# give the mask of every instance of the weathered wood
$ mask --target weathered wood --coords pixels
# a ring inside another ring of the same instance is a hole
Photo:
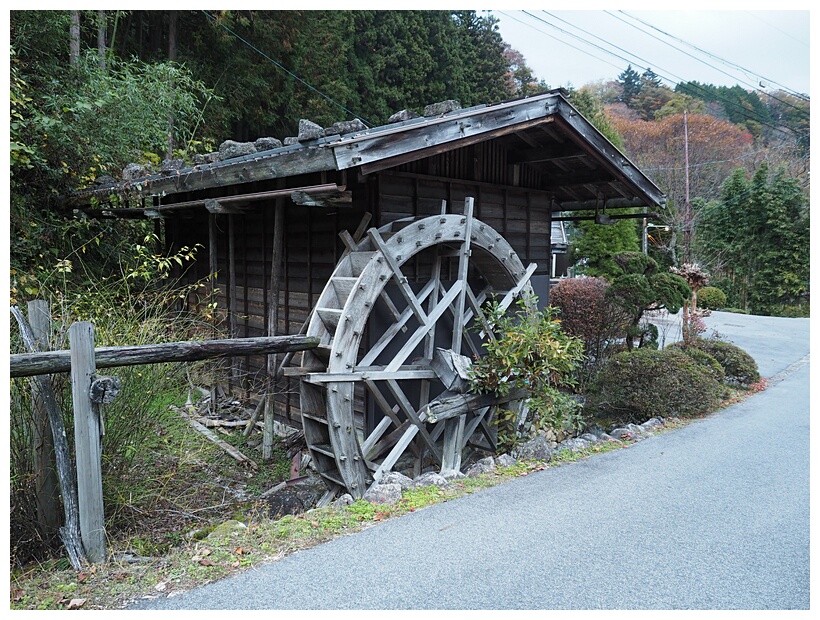
[[[519,389],[502,396],[498,396],[491,394],[462,394],[445,392],[429,404],[423,411],[426,421],[432,423],[451,418],[489,406],[524,399],[527,394],[526,390]]]
[[[194,361],[252,354],[267,354],[291,351],[301,351],[315,348],[319,343],[318,338],[296,335],[290,336],[264,337],[199,341],[188,341],[158,344],[117,347],[101,347],[94,350],[97,368],[106,368],[169,362]],[[15,354],[10,356],[10,377],[20,377],[71,371],[70,351],[63,350],[25,354]]]
[[[469,372],[472,365],[470,358],[457,354],[454,350],[448,349],[436,348],[430,366],[444,386],[446,390],[461,394],[468,390]]]
[[[53,388],[47,376],[39,375],[32,378],[32,383],[37,383],[37,392],[40,397],[48,414],[49,422],[54,443],[55,459],[63,503],[65,524],[60,530],[60,537],[67,551],[72,567],[77,571],[89,562],[81,541],[79,514],[79,506],[74,468],[69,455],[68,443],[61,412],[57,403]],[[37,350],[37,342],[28,324],[16,306],[10,309],[19,326],[20,333],[26,348],[33,352]]]
[[[102,563],[106,558],[104,511],[102,488],[101,456],[102,452],[100,418],[90,399],[90,388],[96,372],[94,349],[94,325],[89,322],[75,322],[69,329],[71,367],[72,399],[74,414],[75,451],[81,539],[88,559],[91,563]]]
[[[254,469],[258,469],[258,464],[226,442],[220,439],[209,429],[184,411],[178,408],[173,408],[177,411],[188,421],[192,428],[201,434],[240,463],[247,465]]]
[[[279,304],[282,276],[282,263],[284,239],[284,201],[281,197],[276,199],[274,217],[274,225],[272,249],[267,326],[267,334],[271,337],[276,337],[279,315]],[[267,386],[264,398],[265,402],[262,449],[263,459],[270,460],[273,455],[275,410],[274,389],[278,380],[277,373],[277,356],[269,356],[267,360]]]
[[[452,342],[451,347],[455,354],[460,354],[465,324],[464,319],[465,297],[469,288],[466,284],[469,268],[470,246],[472,232],[474,199],[468,196],[465,200],[464,209],[464,240],[459,252],[459,263],[457,280],[465,284],[455,300],[454,307],[454,316]]]
[[[38,524],[45,536],[49,537],[59,529],[59,491],[54,450],[54,442],[49,424],[49,416],[38,381],[32,381],[33,435],[33,458],[35,478],[35,489]],[[28,315],[33,335],[36,340],[36,347],[41,350],[48,349],[52,331],[49,303],[43,300],[35,300],[28,303]],[[51,378],[43,378],[51,383]]]

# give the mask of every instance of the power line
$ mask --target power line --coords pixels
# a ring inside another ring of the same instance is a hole
[[[805,95],[798,92],[752,71],[700,48],[654,26],[636,16],[621,10],[620,12],[632,19],[639,22],[656,31],[689,47],[718,61],[735,68],[747,75],[750,74],[754,75],[759,79],[779,86],[784,90],[799,98],[808,99]],[[737,78],[700,59],[685,52],[679,48],[672,46],[673,48],[678,50],[722,73],[737,80]],[[605,12],[617,18],[609,10]],[[655,37],[658,40],[669,45],[669,43]],[[751,86],[753,89],[758,90],[757,85]],[[647,34],[651,34],[643,30],[639,29]]]
[[[600,50],[607,54],[614,56],[629,64],[634,64],[639,68],[646,70],[651,68],[648,61],[603,39],[546,12],[542,12],[568,24],[587,35],[600,40],[610,46],[620,50],[641,62],[636,62],[587,40],[527,11],[521,12],[535,20],[578,40],[587,45]],[[708,90],[698,84],[688,83],[689,87],[698,90],[703,94],[722,101],[726,105],[733,107],[745,115],[749,119],[776,130],[782,129],[768,122],[766,118],[755,112],[755,117],[749,116],[750,111],[737,103]],[[658,77],[672,84],[677,84],[686,81],[679,76],[660,68],[660,74],[653,70]],[[601,61],[600,57],[583,50],[579,50]],[[543,30],[531,26],[539,32],[546,34]],[[564,44],[569,45],[565,41],[555,39]],[[673,79],[662,74],[667,72]],[[575,49],[579,48],[570,45]],[[646,63],[645,66],[639,63]]]
[[[302,84],[342,110],[363,122],[369,127],[373,125],[361,117],[319,90],[292,72],[250,43],[228,27],[222,21],[217,19],[206,11],[202,10],[203,14],[217,25],[222,27],[228,33],[286,73]]]
[[[609,15],[638,30],[660,42],[719,72],[744,84],[752,90],[763,94],[797,111],[802,115],[809,116],[806,111],[794,105],[760,89],[757,84],[746,82],[699,58],[677,47],[634,25],[613,14],[609,11],[604,11]],[[776,84],[778,83],[758,75],[753,72],[721,58],[684,41],[624,11],[618,11],[625,15],[657,31],[721,62],[735,67],[743,73],[751,73],[761,79]],[[784,91],[807,102],[807,97],[783,86]]]

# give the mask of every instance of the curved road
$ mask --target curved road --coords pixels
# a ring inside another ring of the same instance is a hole
[[[706,324],[754,356],[764,376],[773,377],[769,389],[741,403],[678,430],[648,438],[628,448],[537,473],[476,494],[425,509],[178,596],[141,601],[135,609],[810,609],[809,496],[809,320],[755,317],[714,312]]]

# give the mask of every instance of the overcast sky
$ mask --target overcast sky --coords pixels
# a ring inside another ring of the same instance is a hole
[[[691,80],[719,85],[759,88],[762,81],[768,89],[780,89],[809,94],[809,46],[810,12],[806,10],[763,11],[749,10],[691,10],[687,11],[601,10],[563,10],[543,9],[551,3],[536,3],[539,8],[494,10],[503,39],[523,54],[529,67],[552,88],[570,85],[580,87],[590,82],[614,80],[629,64],[641,73],[649,66],[668,86]],[[512,6],[524,6],[531,3],[519,3]],[[787,8],[789,2],[778,4]]]

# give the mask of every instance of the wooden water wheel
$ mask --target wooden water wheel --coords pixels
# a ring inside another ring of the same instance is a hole
[[[469,356],[482,356],[481,338],[492,337],[480,307],[493,297],[506,309],[522,293],[532,292],[528,281],[536,266],[525,269],[512,247],[492,227],[472,218],[473,198],[466,199],[463,214],[448,214],[399,220],[377,229],[371,228],[358,244],[349,234],[341,233],[347,248],[321,294],[306,333],[320,338],[320,348],[304,352],[300,374],[301,412],[306,441],[316,467],[328,486],[330,497],[343,490],[358,498],[400,461],[412,460],[415,474],[428,462],[444,470],[459,470],[465,447],[475,445],[491,451],[496,447],[492,419],[500,400],[462,392],[452,372]]]

